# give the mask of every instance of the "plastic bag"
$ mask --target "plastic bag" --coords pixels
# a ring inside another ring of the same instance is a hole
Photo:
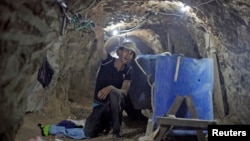
[[[47,87],[50,83],[52,79],[52,77],[54,73],[54,71],[51,67],[46,57],[44,57],[42,66],[40,67],[38,73],[37,80],[42,84],[43,88]]]

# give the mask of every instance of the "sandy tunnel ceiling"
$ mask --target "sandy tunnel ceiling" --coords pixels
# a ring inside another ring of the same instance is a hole
[[[105,48],[106,48],[108,52],[110,52],[116,56],[115,53],[115,49],[124,42],[134,42],[139,50],[141,54],[152,54],[161,53],[162,51],[162,47],[158,38],[155,38],[158,36],[151,30],[140,30],[138,31],[134,31],[126,33],[127,34],[116,35],[109,38],[107,40],[105,43]]]
[[[159,40],[159,42],[163,42],[161,38],[168,38],[168,34],[174,33],[173,37],[185,30],[188,35],[188,30],[192,31],[188,37],[191,42],[189,46],[195,46],[190,49],[197,53],[187,53],[188,56],[196,57],[200,57],[206,55],[206,51],[204,51],[205,44],[204,33],[207,32],[206,26],[203,21],[198,18],[193,8],[186,5],[181,2],[157,1],[150,1],[145,3],[135,2],[134,1],[134,5],[129,7],[126,1],[122,7],[112,7],[109,3],[100,3],[95,7],[93,8],[96,15],[106,15],[102,17],[108,17],[103,20],[107,24],[103,24],[106,32],[106,39],[112,37],[114,32],[115,32],[119,35],[125,36],[129,33],[133,31],[133,37],[141,36],[140,32],[142,31],[139,29],[149,29],[155,32],[153,36]],[[161,44],[158,46],[165,46],[165,50],[171,51],[170,42],[165,44]],[[167,34],[158,36],[158,33],[162,32],[162,30],[166,30]],[[144,38],[138,37],[142,41],[147,42],[151,42]],[[172,42],[176,42],[177,46],[181,46],[183,45],[178,45],[178,41],[176,39],[172,39]],[[157,52],[162,51],[162,47],[156,47]],[[147,43],[148,46],[154,46],[154,43],[149,44]],[[98,26],[98,19],[93,18],[96,22]],[[175,30],[180,30],[177,32],[172,30],[175,28]],[[182,49],[178,52],[184,53]],[[136,32],[138,34],[134,34]],[[109,9],[112,8],[112,10]]]
[[[128,7],[128,5],[123,7],[125,7],[125,10],[121,9],[119,9],[106,10],[104,5],[103,7],[103,13],[107,12],[107,17],[109,17],[106,22],[107,24],[105,28],[107,32],[109,35],[115,30],[119,30],[120,33],[123,33],[135,30],[141,27],[145,24],[150,24],[154,25],[163,24],[175,24],[182,21],[191,22],[193,22],[189,24],[196,24],[192,26],[194,26],[198,24],[200,24],[200,26],[205,26],[202,20],[199,19],[196,15],[196,10],[192,9],[192,7],[188,6],[181,2],[177,2],[161,1],[162,2],[154,1],[150,1],[147,3],[145,3],[141,5],[135,5]],[[99,6],[97,6],[98,8],[99,10]]]

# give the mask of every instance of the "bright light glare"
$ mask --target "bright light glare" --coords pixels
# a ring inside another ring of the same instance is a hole
[[[117,30],[113,30],[112,33],[113,37],[114,35],[118,35],[119,33],[119,31]]]
[[[131,40],[126,38],[124,41],[125,42],[131,42]]]
[[[182,6],[181,11],[185,12],[190,10],[190,6]]]
[[[185,3],[179,2],[178,5],[180,6],[180,10],[183,12],[190,11],[191,9],[191,7],[184,4]]]
[[[178,4],[182,7],[184,7],[184,4],[181,2]]]

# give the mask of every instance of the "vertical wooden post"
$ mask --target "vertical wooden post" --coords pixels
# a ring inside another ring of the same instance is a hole
[[[221,87],[219,72],[218,67],[218,63],[216,54],[214,52],[213,56],[214,68],[214,88],[213,101],[215,105],[214,104],[214,108],[216,108],[217,112],[215,115],[219,117],[215,117],[221,119],[225,117],[225,112],[222,92]]]
[[[172,50],[170,42],[170,38],[169,33],[167,33],[167,37],[168,49],[171,54],[172,52]]]
[[[208,56],[212,58],[213,58],[214,74],[214,82],[213,97],[213,101],[214,105],[213,107],[216,112],[214,112],[215,118],[219,118],[220,119],[224,118],[226,113],[225,114],[225,109],[223,100],[223,96],[221,86],[220,78],[219,73],[217,55],[216,57],[215,51],[212,51],[211,48],[211,44],[210,35],[207,33],[204,34],[206,49],[209,49],[210,51]]]

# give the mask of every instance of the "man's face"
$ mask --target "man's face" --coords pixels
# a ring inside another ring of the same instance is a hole
[[[119,59],[125,64],[126,64],[134,58],[135,53],[131,50],[124,48],[123,48],[119,50]]]

